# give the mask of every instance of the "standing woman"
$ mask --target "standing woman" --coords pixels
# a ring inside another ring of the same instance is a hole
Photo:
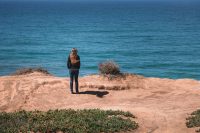
[[[73,82],[75,78],[75,83],[76,93],[79,93],[78,86],[78,78],[80,66],[80,58],[78,54],[77,54],[78,52],[76,48],[72,48],[71,52],[68,58],[67,65],[67,66],[69,70],[70,78],[70,88],[72,95],[73,93]]]

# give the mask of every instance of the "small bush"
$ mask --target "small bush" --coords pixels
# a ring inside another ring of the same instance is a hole
[[[130,112],[116,111],[109,110],[105,111],[97,109],[81,110],[77,110],[77,111],[70,109],[66,110],[62,109],[64,110],[49,110],[48,112],[34,111],[29,112],[25,111],[22,111],[10,113],[6,113],[4,112],[0,113],[0,129],[1,133],[12,133],[23,132],[23,133],[31,131],[36,133],[38,131],[43,133],[46,132],[51,132],[55,133],[57,131],[61,131],[64,133],[98,133],[102,132],[107,133],[124,131],[133,130],[137,128],[138,128],[138,124],[130,119],[131,118],[136,118]]]
[[[106,61],[102,63],[101,63],[98,65],[99,71],[101,74],[107,74],[116,75],[120,74],[120,69],[118,64],[113,61]]]
[[[12,75],[24,75],[29,74],[34,72],[38,72],[48,75],[50,75],[50,73],[46,70],[40,67],[36,68],[23,68],[16,71],[15,73],[11,74]]]
[[[192,115],[188,117],[187,120],[186,125],[188,128],[199,127],[200,127],[200,109],[196,111],[195,111],[191,114]],[[200,128],[199,130],[196,130],[196,132],[200,132]]]

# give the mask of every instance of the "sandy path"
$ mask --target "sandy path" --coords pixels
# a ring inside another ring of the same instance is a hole
[[[41,110],[45,111],[49,109],[57,109],[70,108],[77,109],[90,108],[111,109],[115,110],[117,109],[131,112],[137,116],[136,120],[140,126],[136,133],[190,133],[194,132],[194,129],[188,129],[185,125],[185,119],[188,115],[190,113],[200,107],[200,82],[198,81],[187,79],[174,80],[154,78],[146,78],[134,75],[128,76],[124,79],[107,80],[107,78],[103,78],[96,75],[83,77],[79,79],[80,81],[80,91],[83,93],[78,95],[69,93],[69,79],[43,75],[39,73],[34,73],[29,75],[19,76],[8,76],[0,77],[0,111],[12,111],[25,109],[26,110]]]

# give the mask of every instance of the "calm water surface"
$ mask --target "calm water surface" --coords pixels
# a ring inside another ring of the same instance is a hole
[[[57,76],[68,76],[68,71],[66,67],[66,59],[69,53],[70,49],[74,47],[78,48],[81,59],[81,69],[80,73],[82,76],[94,73],[98,73],[98,64],[105,60],[115,60],[120,66],[122,71],[156,77],[179,78],[189,78],[200,79],[200,3],[194,3],[187,4],[165,3],[123,2],[100,2],[96,3],[88,2],[77,3],[63,2],[0,2],[0,75],[7,75],[22,67],[30,67],[41,66],[45,68],[51,73]]]

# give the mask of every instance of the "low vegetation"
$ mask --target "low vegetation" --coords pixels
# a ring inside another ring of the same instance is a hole
[[[98,67],[100,74],[105,74],[108,75],[106,74],[115,75],[119,75],[120,73],[120,69],[118,64],[113,61],[107,61],[100,63],[98,66]]]
[[[138,124],[132,120],[130,119],[135,118],[130,112],[114,111],[111,110],[105,111],[97,109],[83,110],[77,110],[77,111],[70,109],[66,110],[62,109],[64,110],[49,110],[48,112],[34,111],[29,112],[25,111],[22,111],[10,113],[1,112],[0,115],[0,129],[1,133],[5,133],[30,132],[28,131],[37,132],[43,132],[41,133],[47,132],[56,133],[54,132],[60,131],[64,133],[89,133],[112,132],[116,132],[132,130],[136,129],[138,126]]]
[[[195,127],[200,128],[200,109],[196,111],[195,111],[191,114],[192,115],[188,117],[187,120],[186,124],[188,128],[192,128]],[[197,130],[196,131],[196,132],[200,132],[200,129],[199,129]]]
[[[50,75],[50,73],[46,70],[43,68],[39,67],[37,68],[23,68],[16,71],[15,73],[11,74],[12,75],[24,75],[29,74],[34,72],[38,72],[48,75]]]

